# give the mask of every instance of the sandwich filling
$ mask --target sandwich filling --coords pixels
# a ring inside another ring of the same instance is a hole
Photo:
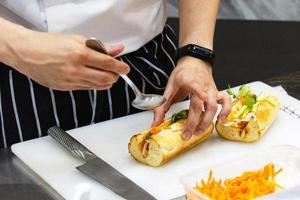
[[[188,114],[188,110],[183,110],[181,111],[173,114],[172,117],[166,120],[158,126],[156,127],[152,127],[149,131],[144,134],[144,137],[142,141],[139,146],[141,151],[143,155],[143,157],[147,157],[147,156],[149,149],[150,140],[151,140],[153,135],[157,135],[161,133],[163,129],[164,130],[167,129],[171,129],[170,125],[171,125],[178,121],[178,120],[185,119],[187,118]]]
[[[230,87],[227,91],[227,93],[233,97],[232,110],[227,119],[227,122],[223,125],[225,126],[229,126],[241,129],[245,128],[248,124],[250,120],[256,121],[255,113],[258,111],[259,107],[262,103],[267,103],[273,107],[276,107],[276,102],[272,102],[269,98],[261,94],[262,95],[257,95],[252,92],[250,87],[248,86],[241,86],[238,91],[236,95]]]

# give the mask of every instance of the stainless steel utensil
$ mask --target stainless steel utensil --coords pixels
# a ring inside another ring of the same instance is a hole
[[[124,75],[120,74],[120,75],[132,89],[134,92],[136,96],[131,105],[138,109],[145,110],[150,110],[155,108],[159,106],[165,102],[165,97],[161,95],[153,94],[145,94],[140,91],[127,75]],[[104,46],[101,41],[96,39],[97,38],[91,38],[86,41],[86,46],[102,53],[108,54]]]
[[[86,162],[86,163],[76,168],[83,173],[92,178],[114,192],[119,195],[126,199],[133,200],[155,200],[155,198],[136,184],[100,158],[98,157],[78,141],[71,136],[63,130],[58,127],[52,127],[48,130],[48,134],[58,142],[76,157],[81,159]]]

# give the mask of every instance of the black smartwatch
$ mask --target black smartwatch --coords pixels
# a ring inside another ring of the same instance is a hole
[[[207,62],[213,65],[214,61],[215,55],[214,51],[194,44],[189,44],[177,49],[176,54],[176,61],[177,61],[182,57],[187,56],[191,56],[197,58],[198,58]]]

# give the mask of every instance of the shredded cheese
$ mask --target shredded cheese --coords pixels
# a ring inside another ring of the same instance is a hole
[[[284,189],[275,182],[275,176],[279,174],[282,170],[282,168],[277,171],[275,171],[274,163],[270,163],[266,165],[265,164],[264,168],[256,171],[249,171],[245,172],[241,175],[234,178],[229,178],[224,181],[220,180],[218,181],[213,178],[212,170],[210,170],[209,176],[207,180],[201,179],[201,183],[196,183],[195,189],[213,200],[249,200],[268,194],[273,193],[276,188]]]

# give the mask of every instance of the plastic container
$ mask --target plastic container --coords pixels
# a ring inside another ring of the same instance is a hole
[[[213,172],[213,176],[217,179],[221,179],[232,178],[237,176],[241,174],[245,171],[250,171],[260,169],[270,162],[274,163],[276,170],[283,167],[283,171],[277,175],[275,179],[277,183],[285,189],[283,190],[288,189],[298,185],[300,185],[300,149],[292,146],[284,145],[274,146],[268,149],[262,151],[258,151],[242,157],[238,159],[227,162],[211,168]],[[211,199],[194,189],[196,182],[202,179],[207,180],[209,173],[210,169],[191,172],[180,177],[180,181],[183,185],[185,189],[187,196],[187,200],[207,200]],[[274,192],[276,193],[282,190],[278,189]]]

